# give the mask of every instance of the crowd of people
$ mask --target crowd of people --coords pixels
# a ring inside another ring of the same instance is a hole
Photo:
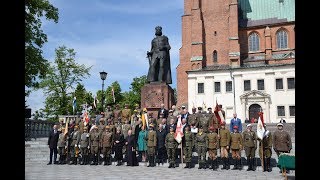
[[[168,110],[161,103],[161,107],[157,114],[148,112],[146,108],[140,109],[138,103],[132,111],[127,104],[121,109],[119,104],[114,107],[107,106],[106,111],[98,113],[95,119],[93,118],[87,123],[83,118],[79,117],[69,122],[61,122],[53,126],[53,130],[50,132],[48,143],[50,150],[50,160],[48,164],[57,164],[104,165],[109,166],[115,162],[116,166],[122,166],[125,161],[127,166],[139,166],[139,162],[145,162],[148,167],[156,167],[156,165],[164,165],[167,161],[169,164],[168,168],[174,168],[178,166],[177,159],[185,163],[185,168],[194,168],[194,164],[192,160],[193,152],[196,152],[199,166],[198,169],[211,169],[216,170],[219,168],[218,155],[219,150],[222,163],[221,169],[230,170],[230,158],[234,163],[233,170],[242,170],[243,166],[243,162],[241,162],[241,151],[244,149],[248,166],[247,171],[255,171],[257,165],[255,161],[256,150],[259,149],[259,156],[262,161],[263,171],[271,172],[272,168],[270,162],[273,147],[278,156],[282,153],[290,153],[292,147],[291,138],[288,132],[283,129],[283,123],[277,123],[277,131],[271,133],[264,123],[265,132],[262,139],[258,138],[256,132],[252,130],[253,125],[248,123],[245,130],[242,130],[242,122],[235,112],[227,129],[225,121],[220,122],[210,107],[206,110],[201,107],[195,108],[194,106],[190,114],[185,106],[178,108],[174,105]],[[182,129],[183,134],[181,142],[177,141],[175,132],[178,127]]]

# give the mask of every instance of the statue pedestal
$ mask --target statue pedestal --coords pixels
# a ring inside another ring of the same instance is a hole
[[[153,117],[157,119],[157,114],[160,109],[160,105],[163,103],[165,107],[165,108],[169,110],[174,103],[175,105],[174,98],[174,91],[170,86],[165,83],[162,83],[152,82],[144,85],[141,90],[141,108],[147,108],[148,112],[153,112]]]

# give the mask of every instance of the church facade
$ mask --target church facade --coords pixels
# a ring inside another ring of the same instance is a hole
[[[184,13],[182,17],[182,46],[180,50],[180,60],[177,69],[177,105],[186,105],[190,113],[193,107],[214,108],[216,103],[221,104],[226,113],[227,124],[235,113],[244,121],[258,118],[257,112],[264,111],[265,122],[270,123],[279,122],[282,117],[287,122],[295,122],[295,0],[289,0],[205,0],[184,0]]]

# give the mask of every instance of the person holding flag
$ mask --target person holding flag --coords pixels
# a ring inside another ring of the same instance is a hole
[[[73,100],[72,106],[73,108],[73,114],[75,114],[76,106],[76,95]]]
[[[266,129],[266,125],[264,122],[263,116],[263,112],[259,112],[259,117],[257,127],[257,136],[259,143],[259,156],[261,160],[264,172],[266,171],[271,172],[272,170],[270,162],[271,157],[272,153],[272,134]]]

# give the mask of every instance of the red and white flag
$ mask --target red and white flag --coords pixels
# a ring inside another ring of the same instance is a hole
[[[181,119],[181,114],[180,116],[179,114],[177,123],[176,128],[176,130],[174,136],[175,140],[180,144],[182,140],[183,134],[184,136],[183,131]]]
[[[225,123],[225,120],[220,107],[217,102],[217,101],[216,99],[216,104],[214,112],[216,117],[217,117],[219,124],[223,123],[224,121]]]
[[[112,91],[113,101],[115,104],[115,99],[114,88],[112,86]]]
[[[257,126],[257,137],[262,140],[264,136],[265,131],[264,124],[263,116],[263,112],[259,112],[259,116]]]
[[[84,110],[83,117],[84,125],[86,126],[89,122],[89,117],[87,109],[87,102],[85,106],[85,112]]]

